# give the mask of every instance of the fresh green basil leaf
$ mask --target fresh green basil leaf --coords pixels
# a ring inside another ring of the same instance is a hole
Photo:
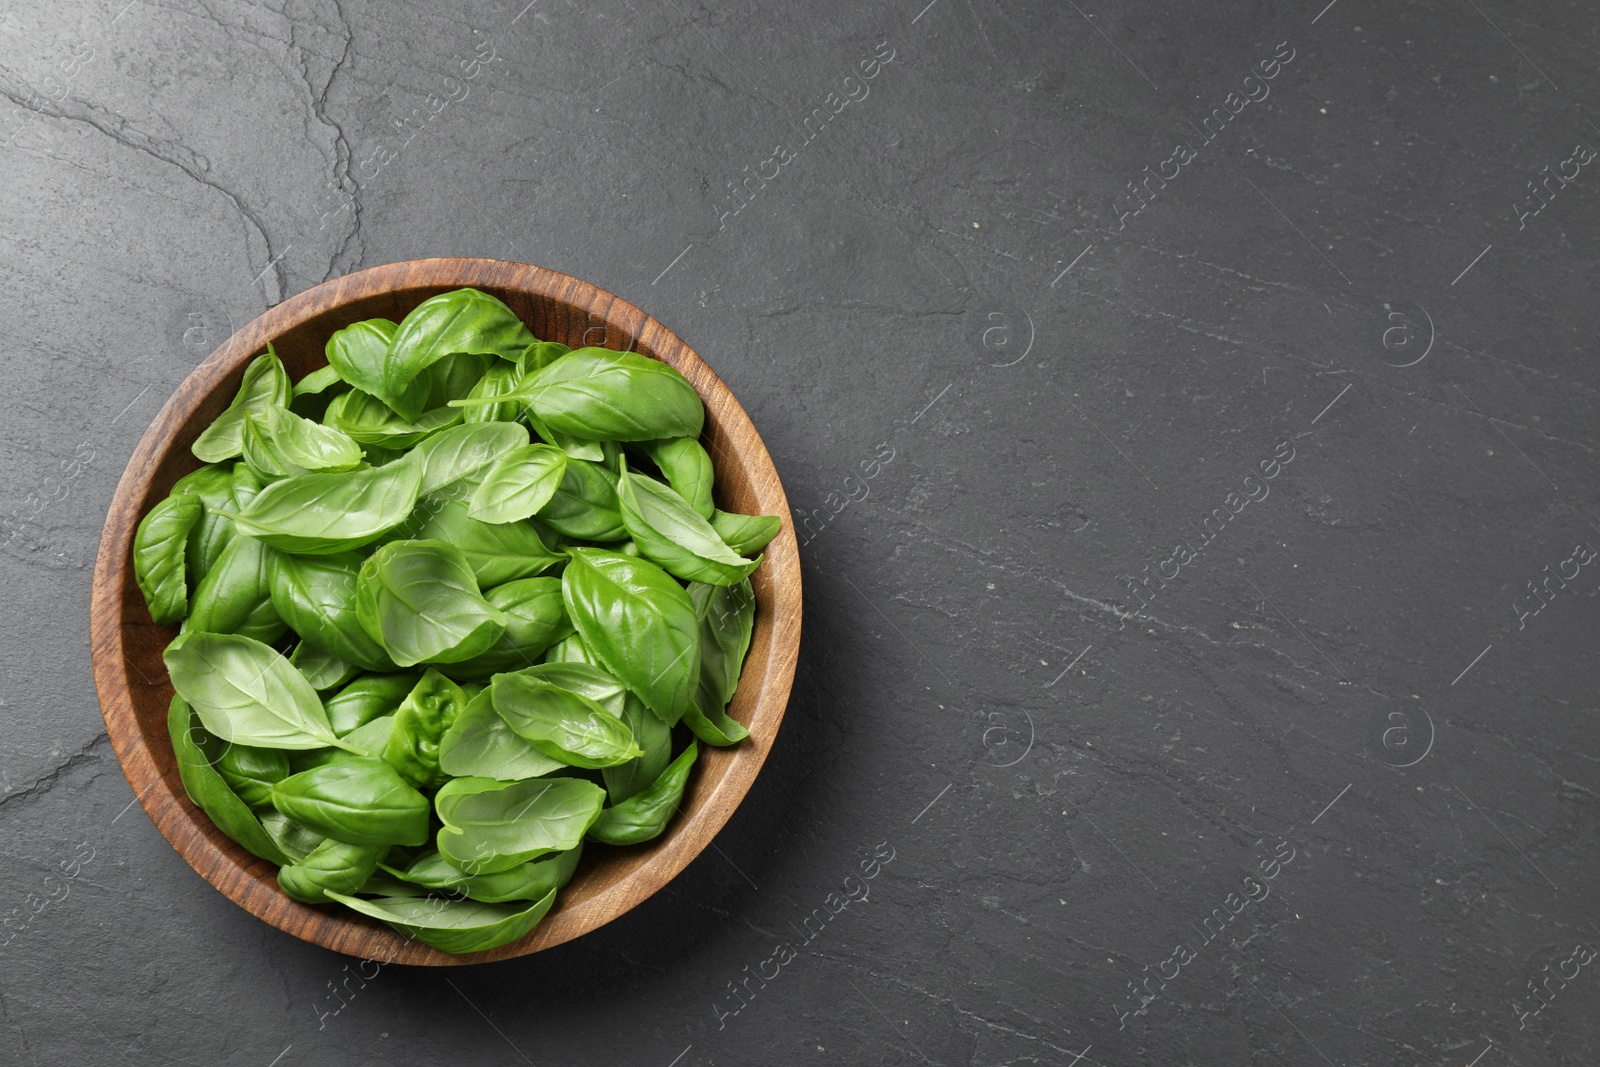
[[[605,452],[601,442],[581,440],[572,436],[552,430],[527,408],[523,408],[523,416],[539,437],[547,443],[562,450],[570,458],[599,463],[604,459]]]
[[[566,616],[561,591],[561,580],[556,578],[531,578],[508,582],[487,591],[484,598],[507,616],[506,629],[493,646],[471,659],[448,665],[445,672],[454,677],[487,679],[495,673],[517,670],[537,663],[547,648],[575,631]]]
[[[402,881],[436,891],[464,892],[471,899],[489,903],[499,903],[514,900],[537,900],[567,884],[576,870],[582,851],[581,846],[493,874],[470,875],[436,851],[425,853],[412,862],[403,872],[394,868],[385,868]]]
[[[447,355],[431,366],[419,379],[428,381],[428,391],[425,408],[432,409],[447,405],[449,401],[468,397],[490,366],[511,366],[493,357],[462,352]]]
[[[243,440],[244,459],[256,470],[275,478],[304,474],[319,471],[344,471],[354,469],[362,462],[362,451],[359,445],[342,431],[310,421],[283,408],[273,406],[245,416]]]
[[[747,560],[732,551],[704,518],[700,517],[686,501],[669,487],[653,479],[623,470],[618,477],[618,496],[625,528],[642,555],[675,576],[690,581],[726,586],[742,581],[759,565],[760,559]]]
[[[440,745],[443,735],[457,719],[468,701],[461,688],[436,670],[429,668],[396,713],[393,729],[382,754],[384,760],[396,768],[407,781],[418,789],[433,788],[443,784],[447,777],[440,769]]]
[[[340,430],[362,445],[388,449],[409,449],[432,435],[461,421],[461,411],[453,407],[442,407],[424,411],[414,419],[409,419],[397,413],[377,397],[360,390],[352,390],[333,399],[327,407],[323,419],[324,423]]]
[[[228,744],[213,762],[215,769],[238,797],[252,808],[271,808],[270,787],[291,773],[288,755],[284,751],[239,744]]]
[[[206,814],[220,831],[254,855],[275,864],[288,863],[289,857],[266,832],[261,822],[242,799],[235,794],[207,757],[200,743],[207,738],[190,706],[181,695],[175,695],[169,705],[168,728],[180,777],[190,800]]]
[[[310,904],[329,902],[328,890],[358,893],[371,877],[379,861],[388,850],[386,845],[359,845],[342,842],[329,838],[302,859],[280,868],[277,875],[278,886],[293,899]]]
[[[240,635],[263,642],[274,642],[288,629],[271,602],[270,549],[250,537],[236,536],[229,543],[194,591],[184,629],[188,632]]]
[[[366,675],[353,681],[324,702],[327,717],[335,735],[342,738],[373,720],[396,713],[401,703],[414,687],[420,675],[410,672]]]
[[[563,576],[563,594],[568,616],[601,663],[669,724],[676,724],[693,697],[699,669],[698,626],[690,597],[676,581],[653,563],[600,549],[575,547]]]
[[[302,860],[328,839],[324,836],[313,832],[281,814],[275,809],[261,812],[259,816],[260,824],[273,843],[286,856],[284,860],[274,862],[297,862]]]
[[[240,388],[230,405],[200,434],[191,447],[192,453],[204,463],[217,463],[240,455],[243,447],[244,417],[247,412],[257,412],[272,406],[287,407],[291,394],[290,380],[270,343],[266,353],[257,357],[246,367]]]
[[[367,545],[407,518],[416,502],[422,469],[410,455],[384,466],[340,473],[316,473],[287,478],[269,485],[233,518],[238,529],[284,552],[306,555],[328,555]]]
[[[235,511],[248,506],[259,494],[265,483],[248,463],[241,461],[233,465],[230,476],[231,493]]]
[[[283,814],[315,832],[353,845],[420,845],[428,839],[429,802],[390,765],[378,758],[356,757],[295,774],[275,784],[270,791],[273,804]]]
[[[568,663],[545,663],[522,668],[509,674],[530,677],[579,695],[594,702],[615,718],[622,718],[630,692],[624,684],[600,667],[587,663],[572,662]]]
[[[518,735],[529,741],[538,750],[571,766],[590,769],[619,765],[643,754],[626,723],[592,700],[525,673],[497,675],[490,686],[494,708]]]
[[[484,523],[470,517],[467,504],[435,495],[422,502],[402,529],[407,538],[417,540],[439,540],[454,545],[462,552],[482,589],[489,589],[517,579],[534,577],[563,560],[565,556],[548,548],[532,525],[525,523]]]
[[[208,731],[225,741],[281,749],[306,749],[343,744],[333,733],[320,700],[305,678],[276,650],[248,637],[191,631],[180,635],[164,651],[164,659],[174,688],[193,708]]]
[[[749,736],[748,729],[718,709],[705,713],[692,702],[684,713],[682,721],[699,740],[712,746],[725,747],[735,744]]]
[[[671,366],[636,353],[589,347],[569,352],[520,382],[515,393],[526,399],[534,415],[552,431],[591,441],[642,441],[674,437],[698,437],[704,425],[704,407],[692,384]]]
[[[512,903],[492,904],[475,901],[449,901],[428,897],[362,899],[329,890],[328,896],[363,914],[386,922],[407,937],[444,952],[462,954],[489,950],[522,939],[538,925],[555,901],[555,891],[526,907]]]
[[[330,364],[305,375],[293,387],[293,397],[319,394],[335,386],[346,382],[336,367]]]
[[[781,531],[782,523],[778,516],[754,516],[725,512],[718,510],[712,514],[710,522],[713,529],[729,548],[741,556],[748,556],[761,550]]]
[[[319,694],[346,685],[360,675],[363,669],[302,640],[290,653],[289,660]]]
[[[440,746],[440,767],[446,774],[458,777],[477,777],[508,781],[515,781],[539,777],[565,769],[566,765],[543,754],[514,732],[494,709],[490,690],[485,689],[469,699],[465,708],[443,736]]]
[[[520,365],[501,360],[492,363],[467,396],[467,400],[492,399],[507,396],[513,392],[522,375]],[[524,404],[514,399],[491,404],[462,407],[464,424],[499,422],[510,423],[515,421],[524,409]]]
[[[395,666],[382,645],[367,632],[359,620],[357,608],[358,577],[364,559],[354,552],[315,556],[299,556],[271,551],[270,596],[277,614],[308,644],[369,671],[393,671]]]
[[[394,541],[377,550],[361,566],[357,586],[357,611],[364,629],[387,650],[394,662],[403,667],[426,662],[449,662],[469,659],[491,647],[505,630],[507,617],[483,598],[473,571],[460,550],[441,541]]]
[[[503,301],[476,289],[464,288],[436,295],[421,303],[404,318],[394,336],[382,367],[382,387],[370,390],[410,418],[419,413],[406,410],[395,402],[415,378],[445,356],[459,353],[498,356],[515,362],[536,339]]]
[[[694,583],[686,589],[693,604],[699,634],[700,664],[698,705],[707,714],[723,711],[734,694],[752,637],[755,609],[754,592],[747,580],[734,586],[718,587]]]
[[[453,778],[436,793],[435,806],[443,825],[437,836],[437,848],[446,857],[472,874],[489,874],[507,870],[544,854],[576,848],[604,805],[605,790],[580,778],[554,778],[505,783],[488,778]]]
[[[538,373],[557,359],[571,351],[570,347],[558,342],[536,341],[525,349],[518,361],[519,370],[523,376],[530,376]]]
[[[136,581],[145,598],[152,620],[161,625],[176,624],[188,614],[188,590],[185,556],[190,533],[201,518],[205,506],[197,495],[171,495],[155,505],[140,522],[135,534],[132,555]]]
[[[653,839],[660,835],[673,814],[678,811],[691,768],[697,757],[698,747],[692,743],[663,771],[650,787],[604,810],[587,832],[590,839],[613,845],[632,845]]]
[[[622,521],[614,477],[598,464],[569,456],[561,483],[551,498],[540,510],[538,518],[560,534],[580,540],[603,541],[619,541],[628,537]]]
[[[689,436],[643,443],[642,450],[659,469],[673,490],[687,502],[700,517],[711,520],[715,510],[713,500],[714,470],[711,458],[699,441]]]
[[[601,663],[579,634],[575,633],[551,646],[545,655],[544,662],[548,664],[565,663],[578,663],[599,667]]]
[[[333,333],[326,342],[325,351],[330,367],[334,368],[341,379],[360,391],[375,396],[382,396],[384,392],[383,369],[388,357],[388,348],[399,325],[381,317],[354,323]],[[426,382],[419,385],[420,393],[412,398],[419,404],[426,400]]]
[[[434,493],[460,482],[476,485],[499,458],[529,443],[526,427],[508,422],[479,422],[453,427],[433,435],[416,446],[417,461],[422,467],[420,494]]]
[[[223,513],[235,510],[232,492],[231,466],[207,465],[185,476],[173,486],[171,497],[186,496],[198,499],[202,502],[202,515],[190,531],[185,552],[185,565],[188,589],[195,589],[234,535],[232,520]]]
[[[388,714],[372,720],[349,732],[341,738],[345,748],[323,748],[290,752],[288,756],[292,772],[297,774],[309,770],[361,757],[382,758],[395,725],[396,714]]]
[[[479,521],[491,523],[508,523],[531,517],[546,505],[562,483],[567,463],[566,453],[552,446],[528,444],[501,455],[488,469],[470,500],[469,515]]]
[[[618,804],[653,784],[671,760],[671,728],[630,693],[627,698],[622,717],[645,753],[627,763],[602,769],[602,774],[612,805]]]

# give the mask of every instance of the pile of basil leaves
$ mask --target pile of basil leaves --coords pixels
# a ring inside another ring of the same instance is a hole
[[[182,478],[140,523],[132,550],[136,577],[155,623],[183,625],[163,655],[175,690],[168,725],[186,792],[226,835],[277,866],[280,888],[303,903],[338,902],[447,953],[482,951],[522,938],[543,918],[575,870],[585,841],[626,846],[656,838],[677,811],[699,746],[735,744],[748,733],[726,714],[751,637],[755,603],[748,578],[780,520],[721,512],[713,504],[714,465],[700,442],[704,405],[679,371],[635,353],[539,341],[499,299],[472,288],[430,297],[398,323],[375,318],[340,329],[326,341],[327,366],[292,384],[272,348],[249,364],[236,398],[191,446],[205,466]]]

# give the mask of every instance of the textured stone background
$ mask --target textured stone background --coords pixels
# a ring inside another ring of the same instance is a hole
[[[1580,0],[1186,4],[964,0],[857,5],[326,0],[75,0],[5,6],[0,22],[0,304],[8,402],[0,419],[0,671],[0,1059],[9,1064],[1050,1064],[1557,1065],[1595,1060],[1600,986],[1595,900],[1597,580],[1596,474],[1596,165],[1577,166],[1596,129],[1598,14]],[[92,557],[110,493],[138,437],[170,391],[229,331],[295,291],[363,266],[434,254],[522,259],[579,276],[632,300],[682,334],[729,382],[766,438],[808,532],[806,638],[795,696],[771,763],[714,850],[626,920],[540,957],[454,972],[384,968],[362,986],[341,958],[271,930],[225,900],[180,861],[136,805],[102,731],[84,637]],[[894,858],[771,979],[734,993],[875,850]],[[1276,52],[1293,58],[1209,141],[1201,123]],[[1164,168],[1180,142],[1196,154],[1141,210],[1128,183]],[[804,121],[834,93],[861,92],[807,143]],[[740,211],[729,183],[778,171]],[[869,82],[845,82],[876,49],[892,57]]]

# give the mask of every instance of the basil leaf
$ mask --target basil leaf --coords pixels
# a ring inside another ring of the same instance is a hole
[[[297,862],[302,860],[328,839],[322,835],[316,834],[283,815],[274,808],[259,815],[259,823],[273,843],[287,858],[281,862]]]
[[[460,425],[434,434],[415,447],[422,470],[420,494],[434,493],[458,482],[478,483],[498,459],[522,446],[528,446],[529,436],[525,427],[507,422],[488,422]]]
[[[410,448],[430,436],[461,421],[461,411],[452,407],[441,407],[423,412],[414,419],[402,417],[377,397],[360,390],[353,390],[337,397],[329,404],[324,414],[324,423],[340,430],[362,445],[392,449]]]
[[[384,466],[341,473],[318,473],[286,478],[265,488],[233,518],[239,530],[285,552],[309,555],[327,555],[366,545],[406,519],[416,502],[422,468],[410,455]]]
[[[601,465],[569,456],[561,483],[551,498],[539,511],[538,518],[560,534],[577,539],[596,541],[616,541],[625,539],[627,534],[623,526],[614,478]]]
[[[414,687],[420,676],[410,672],[366,675],[350,683],[339,692],[325,701],[326,714],[335,735],[342,738],[373,720],[396,713],[401,703]]]
[[[382,753],[383,759],[398,770],[407,781],[418,789],[431,788],[443,784],[447,776],[440,772],[440,740],[462,711],[468,701],[461,688],[436,670],[430,668],[404,700],[395,716],[393,728]]]
[[[523,408],[523,416],[541,439],[553,446],[559,448],[573,459],[580,459],[598,463],[604,459],[604,449],[601,442],[581,440],[570,435],[551,430],[529,408]]]
[[[363,914],[386,922],[405,936],[439,950],[455,954],[484,951],[519,940],[534,929],[555,902],[554,890],[531,905],[481,903],[476,901],[448,901],[426,897],[362,899],[329,890],[328,896]]]
[[[477,289],[465,288],[436,295],[421,303],[404,318],[394,336],[382,366],[382,387],[371,390],[405,415],[416,417],[396,402],[404,393],[407,386],[429,367],[447,355],[459,353],[498,356],[515,362],[536,339],[505,303]]]
[[[273,642],[288,629],[271,602],[270,550],[251,537],[234,537],[197,587],[191,600],[184,631],[239,635],[263,642]]]
[[[346,685],[362,673],[362,668],[301,640],[290,654],[289,661],[319,693]]]
[[[270,343],[266,353],[257,357],[246,367],[240,388],[230,405],[200,434],[191,447],[192,453],[204,463],[220,462],[240,455],[243,447],[244,418],[247,412],[258,412],[272,406],[287,407],[291,394],[290,380]]]
[[[389,846],[349,844],[329,838],[298,862],[281,867],[277,875],[278,886],[290,897],[303,903],[316,904],[329,902],[329,890],[356,892],[369,880]]]
[[[653,563],[602,549],[574,548],[563,576],[563,596],[569,618],[602,664],[669,724],[675,724],[692,698],[699,670],[698,629],[692,604],[681,586]]]
[[[600,663],[598,658],[578,634],[574,633],[551,647],[545,654],[544,660],[545,664],[570,663],[584,664],[599,667]]]
[[[263,482],[257,473],[250,468],[249,464],[241,461],[234,464],[230,473],[230,488],[235,509],[241,509],[253,501],[263,487]]]
[[[586,835],[591,839],[614,845],[631,845],[650,840],[660,835],[672,815],[678,811],[691,768],[697,757],[698,747],[692,742],[660,775],[650,787],[619,803],[605,809]]]
[[[470,875],[436,851],[426,853],[416,859],[404,872],[391,868],[385,868],[404,881],[437,891],[463,892],[472,899],[488,903],[497,903],[515,900],[537,900],[567,884],[576,870],[583,849],[579,847],[493,874]]]
[[[318,556],[300,556],[271,552],[269,591],[275,611],[305,642],[345,661],[371,671],[393,671],[395,666],[382,645],[368,633],[359,620],[357,608],[357,580],[363,561],[357,552]]]
[[[387,360],[389,346],[399,325],[381,317],[356,322],[333,333],[326,342],[325,351],[330,367],[334,368],[341,379],[363,393],[379,397],[384,395],[383,369]],[[426,400],[426,383],[421,383],[410,398],[418,405]]]
[[[722,587],[691,584],[687,590],[693,605],[699,633],[700,663],[698,704],[703,713],[722,712],[735,692],[752,636],[755,609],[754,592],[747,580],[734,586]]]
[[[671,761],[671,728],[629,693],[621,719],[627,724],[644,754],[624,764],[602,769],[602,774],[612,805],[621,802],[649,787],[658,777]]]
[[[781,531],[782,523],[778,516],[751,516],[717,510],[712,514],[710,522],[713,529],[729,548],[739,555],[746,556],[761,550]]]
[[[618,477],[618,495],[624,526],[642,555],[675,576],[685,580],[724,586],[742,581],[760,564],[760,559],[747,560],[733,552],[706,521],[680,496],[669,487],[652,479],[623,470]]]
[[[506,870],[550,852],[564,851],[577,847],[604,804],[605,791],[595,784],[578,778],[551,778],[505,783],[485,778],[453,778],[436,793],[435,806],[443,825],[437,836],[437,848],[447,858],[473,874],[489,874]]]
[[[513,392],[522,375],[522,371],[518,364],[501,361],[493,362],[467,395],[467,400],[490,399],[505,397]],[[517,419],[524,406],[519,400],[511,399],[492,404],[467,406],[462,408],[464,424],[472,424],[496,422],[511,423]]]
[[[305,375],[293,387],[293,397],[319,394],[335,386],[346,382],[336,367],[330,364]]]
[[[723,747],[735,744],[749,736],[748,729],[727,715],[724,711],[714,710],[706,714],[692,702],[685,712],[682,721],[700,741],[713,746]]]
[[[425,662],[450,662],[468,659],[486,650],[502,635],[508,621],[504,613],[484,600],[471,567],[460,550],[439,540],[393,541],[374,552],[361,566],[357,586],[357,612],[363,627],[386,649],[395,663],[403,667]]]
[[[204,740],[205,736],[189,705],[181,695],[175,695],[169,705],[168,728],[180,777],[190,800],[207,815],[220,831],[254,855],[275,864],[287,863],[289,858],[267,833],[260,822],[244,801],[234,793],[206,756],[196,735]]]
[[[362,461],[362,450],[354,440],[339,430],[313,422],[283,408],[272,406],[261,412],[245,414],[243,444],[244,459],[257,471],[275,478],[321,471],[345,471],[357,467]]]
[[[202,502],[202,514],[189,533],[185,554],[185,566],[189,589],[195,588],[216,560],[234,534],[232,520],[220,512],[234,511],[231,466],[208,465],[186,475],[175,484],[171,493],[172,497],[191,497]]]
[[[470,501],[469,516],[482,522],[507,523],[531,517],[549,501],[563,481],[567,460],[566,453],[552,446],[528,444],[501,455],[487,470]]]
[[[188,614],[188,591],[185,556],[189,535],[202,516],[203,505],[199,497],[190,495],[173,495],[158,502],[140,522],[133,541],[133,561],[136,581],[145,599],[153,621],[161,625],[176,624]]]
[[[333,734],[322,705],[310,685],[288,660],[269,646],[247,637],[190,631],[180,635],[164,651],[164,658],[174,689],[193,707],[208,731],[225,741],[280,749],[304,749],[343,744]]]
[[[556,578],[531,578],[508,582],[489,590],[485,595],[486,601],[506,614],[507,622],[505,631],[489,649],[471,659],[448,665],[446,672],[455,677],[488,679],[492,674],[516,670],[535,664],[549,646],[575,632],[566,616],[561,591],[561,581]]]
[[[216,770],[234,793],[251,808],[271,808],[269,787],[291,774],[288,755],[281,750],[230,743],[212,762]]]
[[[571,766],[592,769],[618,765],[642,755],[627,724],[590,699],[527,674],[501,674],[489,685],[494,708],[514,731],[540,751]]]
[[[704,406],[688,379],[669,365],[635,353],[588,347],[562,355],[542,370],[520,381],[514,395],[527,401],[534,415],[550,430],[588,441],[646,441],[659,438],[698,437],[704,425]]]
[[[570,347],[558,342],[537,341],[527,347],[517,361],[519,369],[524,376],[535,375],[560,357],[571,351]]]
[[[490,778],[505,781],[515,781],[539,777],[565,769],[566,765],[543,754],[514,732],[493,707],[491,692],[487,688],[468,701],[464,710],[446,732],[440,743],[440,769],[450,776]]]
[[[454,353],[444,357],[430,367],[418,380],[426,380],[428,387],[425,409],[433,409],[447,405],[449,401],[468,397],[490,365],[511,366],[493,357],[467,353]]]
[[[622,718],[629,693],[622,683],[597,665],[575,663],[546,663],[527,667],[511,673],[532,678],[564,689],[593,701],[615,718]]]
[[[390,764],[373,757],[355,757],[295,774],[271,786],[271,801],[281,813],[315,832],[353,845],[420,845],[427,840],[430,807],[426,798],[409,785]]]
[[[406,524],[404,532],[411,539],[444,541],[457,547],[466,559],[483,590],[514,580],[536,576],[565,558],[547,547],[535,529],[527,523],[485,523],[471,518],[464,502],[448,500],[436,495],[423,502]]]
[[[687,502],[700,517],[711,520],[715,511],[713,500],[714,469],[710,456],[697,440],[688,436],[644,443],[642,450],[660,470],[673,490]]]

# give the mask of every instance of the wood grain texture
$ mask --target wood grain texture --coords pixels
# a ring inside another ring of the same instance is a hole
[[[408,261],[370,269],[316,286],[267,311],[233,335],[184,380],[140,440],[116,489],[99,545],[90,618],[94,674],[110,739],[134,792],[157,827],[189,864],[228,898],[263,920],[303,940],[350,955],[403,964],[458,965],[525,955],[573,939],[616,918],[664,886],[705,848],[745,796],[766,758],[786,708],[799,648],[802,595],[797,544],[785,495],[770,456],[744,410],[716,374],[671,331],[629,303],[582,281],[539,267],[491,260],[450,258]],[[757,610],[753,640],[729,714],[750,729],[750,738],[730,749],[703,748],[678,818],[656,842],[624,849],[593,845],[549,916],[526,939],[486,952],[456,956],[425,947],[373,920],[340,909],[299,904],[277,889],[274,866],[251,855],[216,829],[183,792],[165,723],[172,690],[160,655],[177,630],[153,624],[135,583],[129,555],[137,523],[182,476],[200,465],[189,450],[196,436],[233,399],[246,364],[271,342],[294,380],[326,363],[323,345],[332,331],[376,315],[397,321],[425,298],[463,286],[477,287],[504,300],[540,339],[636,351],[674,366],[691,381],[707,407],[703,441],[715,461],[717,505],[726,510],[780,516],[784,526],[752,578]]]

